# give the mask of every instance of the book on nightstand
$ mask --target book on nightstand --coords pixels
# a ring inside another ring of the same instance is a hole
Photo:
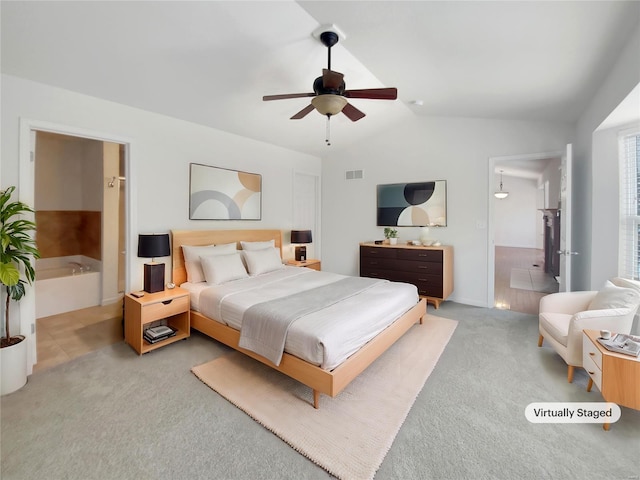
[[[609,339],[597,338],[598,342],[606,348],[607,350],[632,356],[640,356],[640,337],[623,334],[617,334]]]
[[[162,326],[153,327],[146,329],[143,334],[144,339],[148,342],[152,344],[166,339],[175,335],[177,331],[172,328],[167,326],[161,325]]]

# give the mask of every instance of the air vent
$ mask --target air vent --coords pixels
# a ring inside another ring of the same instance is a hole
[[[347,181],[348,180],[363,179],[364,175],[363,170],[353,170],[351,171],[346,171],[345,177]]]

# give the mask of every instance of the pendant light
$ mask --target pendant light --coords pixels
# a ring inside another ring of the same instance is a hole
[[[509,193],[508,192],[503,190],[503,183],[502,178],[503,170],[500,170],[500,185],[499,190],[494,192],[494,196],[498,199],[506,199]]]

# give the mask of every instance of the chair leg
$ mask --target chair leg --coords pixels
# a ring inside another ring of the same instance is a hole
[[[574,366],[569,365],[568,368],[568,376],[567,374],[568,383],[572,383],[574,374]]]
[[[539,336],[538,343],[538,347],[542,347],[544,338],[543,337],[541,333]]]

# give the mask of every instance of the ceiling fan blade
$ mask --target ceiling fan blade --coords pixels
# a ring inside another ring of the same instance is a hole
[[[271,95],[263,96],[263,101],[277,100],[286,99],[299,98],[308,97],[312,97],[316,95],[315,93],[293,93],[295,94],[291,94]]]
[[[342,84],[344,75],[338,72],[326,69],[323,69],[323,87],[326,89],[337,90]]]
[[[309,105],[293,116],[289,119],[301,119],[314,110],[315,107],[311,104],[309,104]]]
[[[373,99],[384,100],[393,100],[397,99],[397,88],[378,88],[376,89],[370,89],[348,90],[344,91],[344,96],[348,98]]]
[[[364,117],[365,115],[363,112],[351,105],[351,104],[347,103],[342,110],[342,114],[343,112],[350,120],[354,122]]]

